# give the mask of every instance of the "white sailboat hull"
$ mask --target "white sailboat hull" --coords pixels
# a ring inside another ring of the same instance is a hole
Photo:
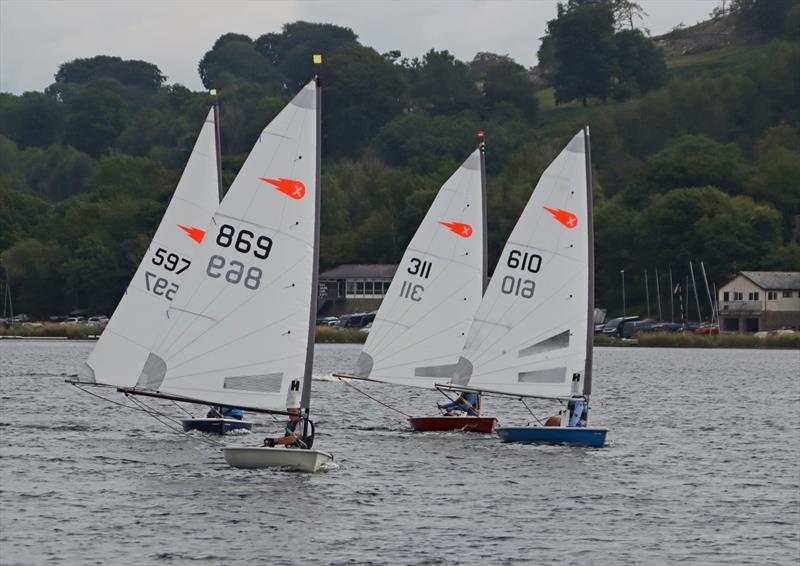
[[[227,447],[223,449],[226,462],[233,467],[249,469],[276,468],[283,468],[291,470],[311,473],[319,471],[329,464],[333,462],[333,456],[329,453],[321,451],[280,447]]]

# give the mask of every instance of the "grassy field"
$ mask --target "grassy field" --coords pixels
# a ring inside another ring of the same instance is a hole
[[[46,338],[87,339],[91,336],[95,336],[100,333],[100,329],[91,325],[66,325],[54,323],[44,323],[40,325],[26,325],[0,326],[0,337]]]

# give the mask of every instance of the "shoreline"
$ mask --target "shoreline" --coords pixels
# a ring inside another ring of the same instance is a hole
[[[741,334],[701,335],[674,333],[637,334],[634,339],[619,339],[595,334],[594,347],[642,347],[665,348],[765,349],[800,350],[800,333],[773,335],[763,337]],[[95,341],[99,338],[98,329],[91,326],[48,325],[38,326],[0,328],[0,341],[11,340],[28,341],[32,340],[49,341]],[[368,334],[355,329],[341,329],[319,326],[316,331],[316,344],[364,344]]]

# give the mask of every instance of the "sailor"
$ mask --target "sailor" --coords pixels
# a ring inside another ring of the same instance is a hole
[[[223,406],[211,406],[207,414],[207,418],[228,418],[240,420],[244,419],[244,413],[242,409]]]
[[[587,427],[586,414],[586,406],[585,399],[581,397],[582,398],[575,398],[568,401],[569,418],[568,427]]]
[[[464,392],[454,401],[445,405],[437,403],[437,407],[444,412],[445,416],[464,416],[462,415],[478,416],[479,404],[477,393],[471,392]]]
[[[286,424],[283,437],[273,439],[269,438],[264,440],[264,446],[271,447],[282,445],[289,447],[308,448],[302,438],[303,432],[303,420],[301,417],[301,409],[298,407],[290,407],[286,409],[289,414],[289,420]]]

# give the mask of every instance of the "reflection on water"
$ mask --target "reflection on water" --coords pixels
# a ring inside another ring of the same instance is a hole
[[[495,436],[460,433],[412,433],[403,418],[336,381],[315,380],[312,410],[319,430],[315,446],[334,453],[339,470],[314,475],[230,469],[208,437],[176,433],[146,415],[97,400],[62,382],[89,354],[91,343],[0,342],[0,564],[162,563],[255,561],[273,564],[453,564],[583,563],[588,564],[796,564],[800,551],[800,397],[798,352],[725,350],[596,349],[593,424],[611,428],[606,449],[503,445]],[[439,393],[359,382],[358,387],[410,414],[430,414]],[[322,345],[317,348],[315,377],[353,369],[360,346]],[[490,398],[483,406],[504,424],[521,424],[532,418],[518,401]],[[257,444],[283,427],[270,416],[257,416],[253,434],[226,437],[223,442]],[[147,403],[177,418],[186,414],[174,404],[147,399]],[[537,416],[546,416],[554,407],[533,403]],[[100,390],[120,402],[131,404],[112,390]],[[186,407],[199,416],[205,409]]]

